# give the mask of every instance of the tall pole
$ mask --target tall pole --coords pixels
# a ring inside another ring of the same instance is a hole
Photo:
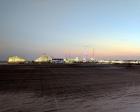
[[[92,56],[94,60],[94,48],[92,48]]]

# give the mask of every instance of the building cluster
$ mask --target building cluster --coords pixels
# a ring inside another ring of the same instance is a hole
[[[30,61],[24,58],[17,56],[12,56],[8,58],[8,63],[32,63],[30,62],[35,63],[57,63],[55,64],[60,63],[64,63],[68,64],[77,63],[89,62],[93,62],[95,60],[92,58],[87,60],[84,58],[78,58],[80,57],[72,58],[53,58],[49,56],[45,55],[43,55],[39,57],[33,61]]]
[[[11,56],[10,58],[9,56],[8,63],[22,63],[26,62],[26,59],[23,58],[18,56]]]
[[[132,64],[140,64],[140,61],[138,60],[96,60],[93,58],[88,58],[90,59],[75,57],[77,58],[53,58],[49,56],[45,55],[43,55],[39,57],[33,61],[25,60],[27,59],[17,56],[12,56],[8,58],[8,63],[48,63],[57,64],[61,64],[65,63],[66,64],[81,63],[89,63],[104,64],[126,64],[124,63],[129,64],[127,63]]]
[[[103,64],[140,64],[140,60],[99,60],[98,63]]]

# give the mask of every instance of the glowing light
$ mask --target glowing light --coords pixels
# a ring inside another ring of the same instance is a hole
[[[35,62],[48,62],[52,61],[52,58],[48,56],[44,55],[40,57],[35,60]]]
[[[74,60],[75,62],[79,62],[79,60],[80,62],[79,57],[76,57]]]
[[[74,59],[70,58],[66,58],[65,60],[64,58],[64,62],[70,64],[74,63]]]
[[[22,63],[27,61],[23,58],[16,56],[11,56],[13,57],[9,57],[8,62],[9,63]]]
[[[94,58],[90,58],[89,62],[94,62],[95,61]]]
[[[83,58],[83,62],[87,62],[86,58]]]

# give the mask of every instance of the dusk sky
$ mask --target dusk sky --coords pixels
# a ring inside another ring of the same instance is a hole
[[[94,54],[96,59],[140,59],[140,0],[0,0],[0,60],[4,60],[8,58],[8,56],[16,55],[24,57],[30,59],[34,59],[39,56],[45,53],[50,56],[57,57],[80,56],[91,55],[92,48],[94,50]]]

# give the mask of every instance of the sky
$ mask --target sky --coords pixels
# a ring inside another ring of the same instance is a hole
[[[34,59],[43,54],[45,54],[54,57],[74,57],[78,56],[83,57],[93,57],[97,59],[140,59],[140,0],[0,0],[0,60],[6,60],[10,56],[16,55],[30,59]]]

